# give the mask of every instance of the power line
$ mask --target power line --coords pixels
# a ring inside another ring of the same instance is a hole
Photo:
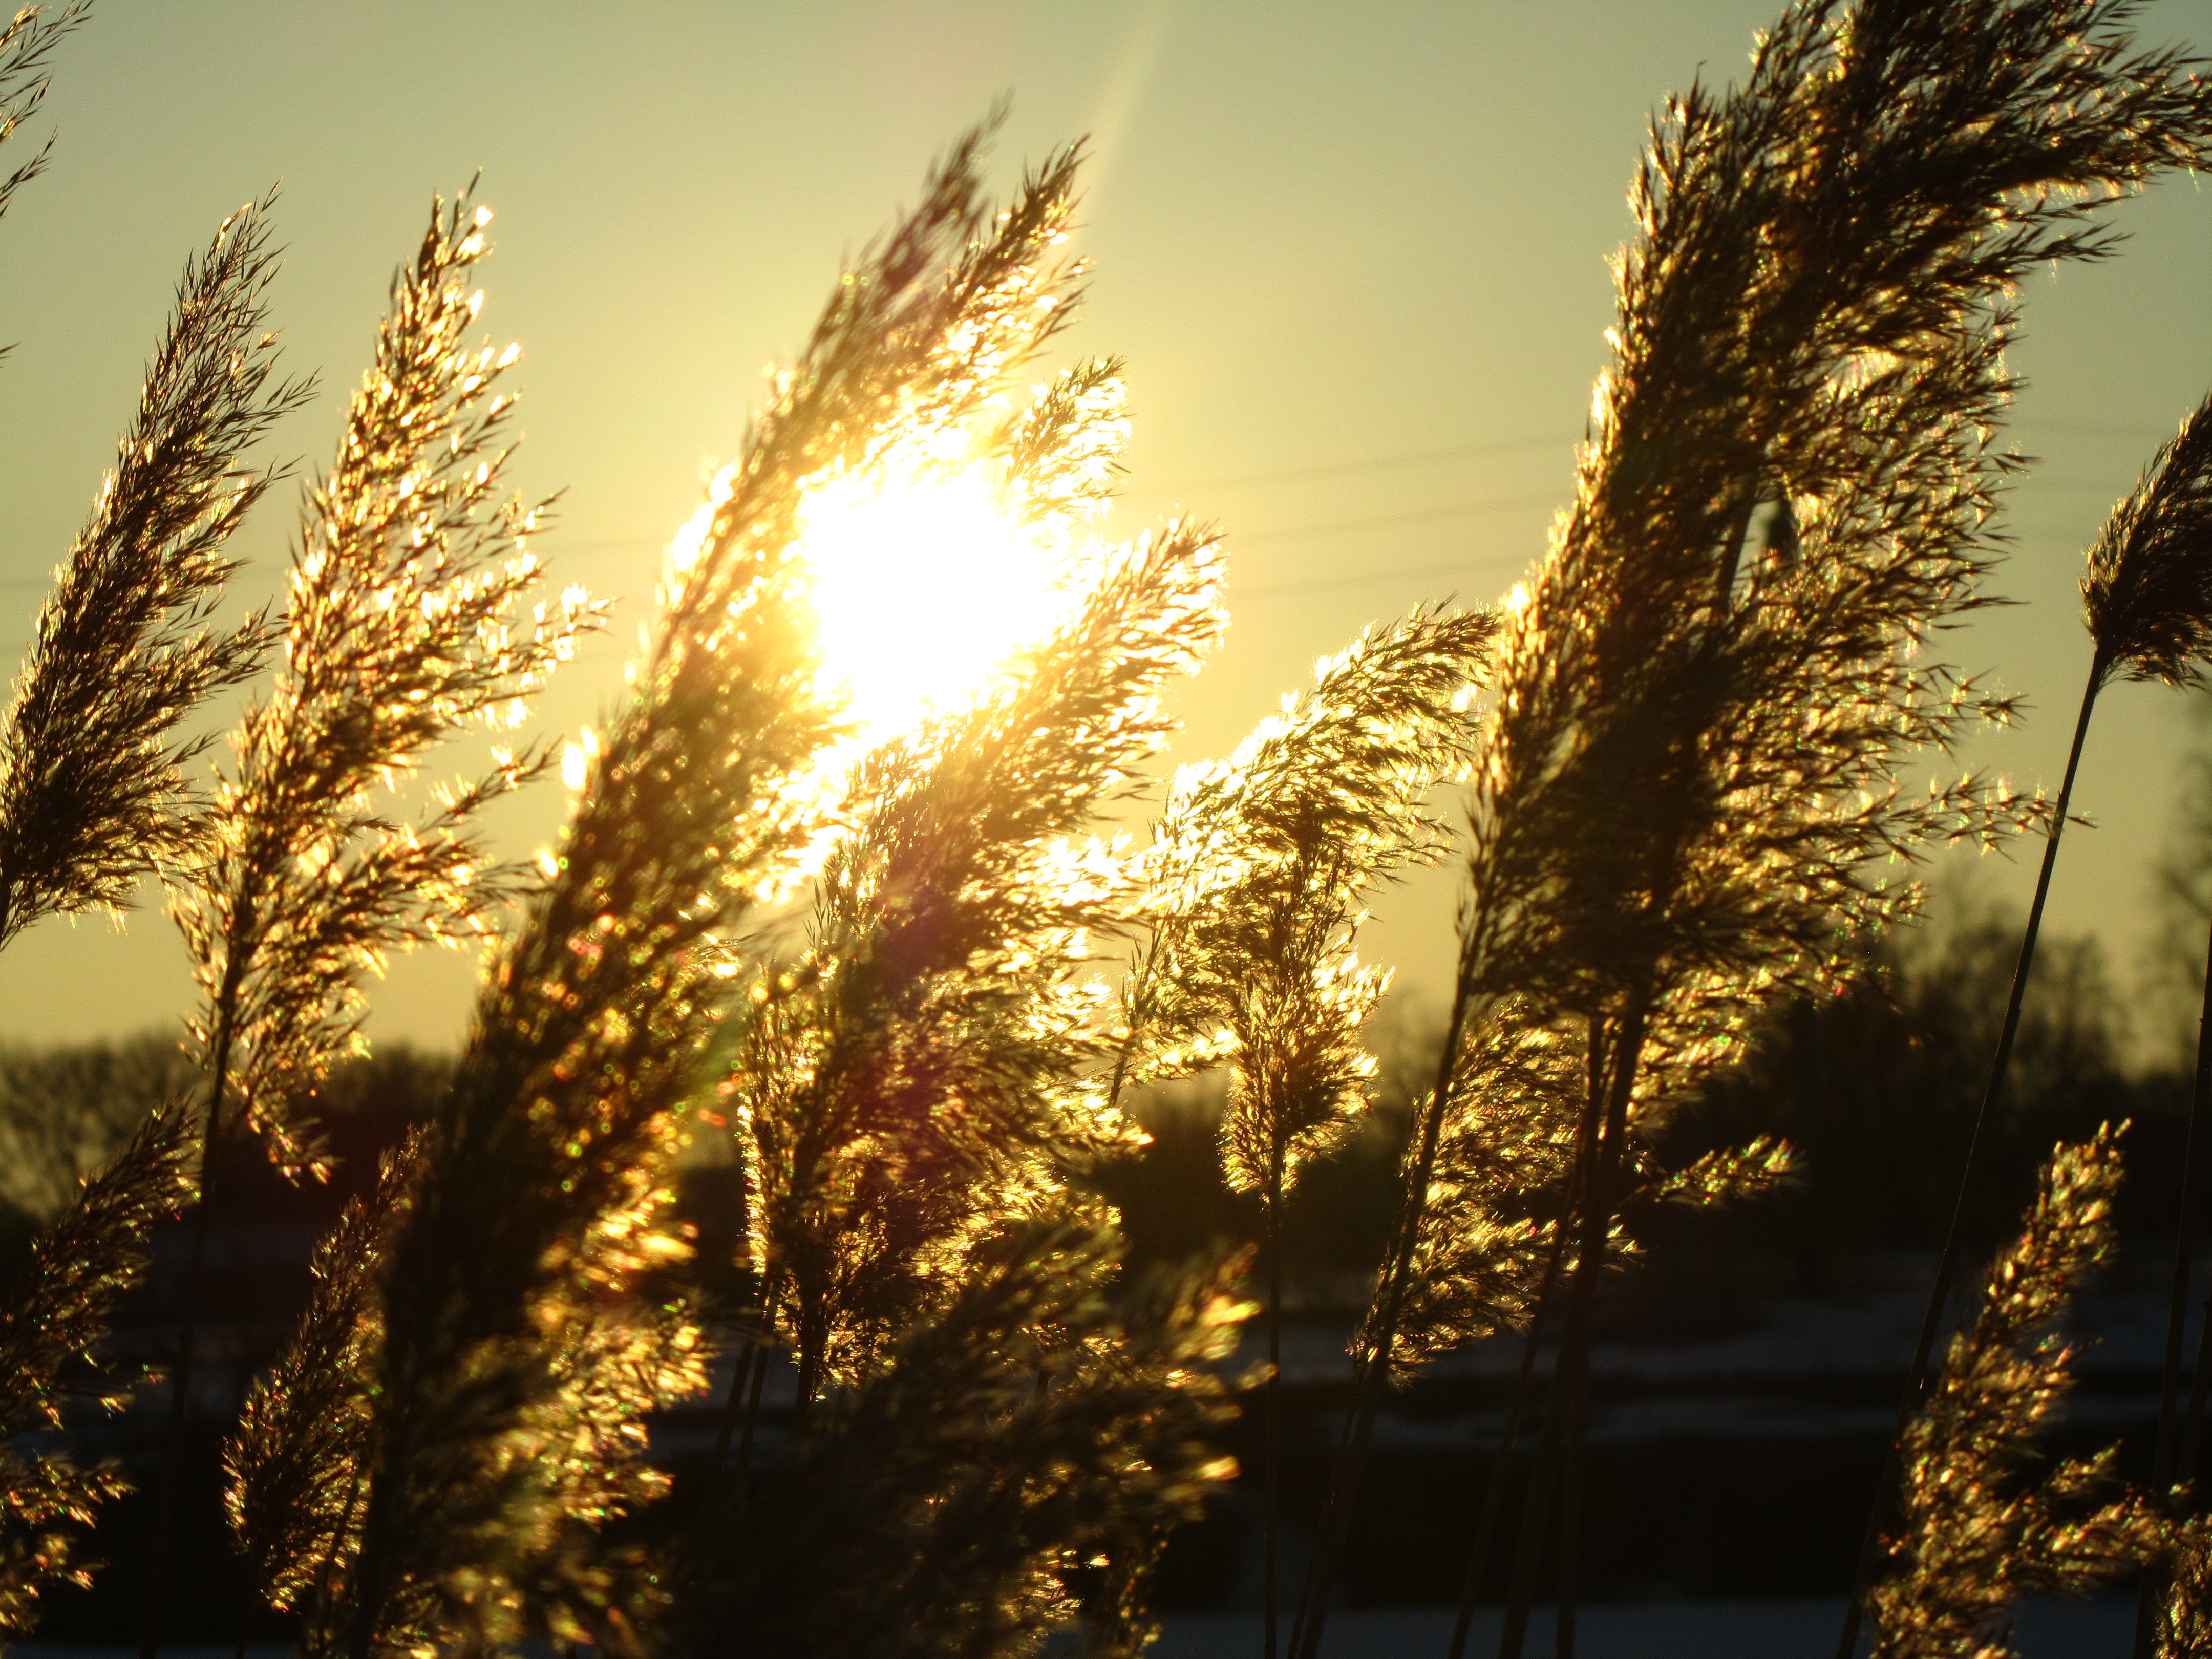
[[[1240,475],[1123,492],[1119,500],[1153,499],[1201,489],[1223,489],[1320,477],[1354,476],[1482,455],[1525,450],[1567,441],[1558,434],[1547,434],[1255,474]],[[1443,508],[1242,533],[1231,538],[1237,544],[1273,542],[1471,517],[1560,499],[1558,492],[1543,493],[1462,503]],[[667,538],[630,538],[568,543],[547,550],[563,559],[665,549]],[[2151,424],[2043,420],[2031,422],[2045,429],[2140,438],[2153,429]],[[2032,474],[2021,482],[2057,489],[2105,489],[2087,480],[2057,479]],[[0,580],[0,592],[17,592],[50,587],[49,579]],[[1246,597],[1292,591],[1294,584],[1251,590]],[[1353,579],[1331,577],[1316,585],[1339,586]],[[1356,580],[1381,580],[1387,573]]]
[[[2031,416],[2016,423],[2036,428],[2087,434],[2140,437],[2165,428],[2152,422],[2118,422],[2075,421],[2062,419],[2043,419]]]
[[[1272,542],[1329,534],[1348,533],[1368,529],[1445,521],[1559,501],[1559,492],[1547,491],[1512,497],[1464,503],[1437,509],[1377,516],[1276,530],[1231,534],[1228,538],[1231,545]]]
[[[1238,601],[1279,597],[1301,592],[1359,586],[1379,586],[1386,582],[1440,574],[1470,572],[1470,562],[1463,559],[1438,563],[1286,580],[1241,588],[1231,583],[1231,600]]]
[[[1533,448],[1571,441],[1560,434],[1546,434],[1348,462],[1310,465],[1267,473],[1242,475],[1125,491],[1124,498],[1153,498],[1194,490],[1233,489],[1264,483],[1296,481],[1314,477],[1346,476],[1426,465],[1440,461]]]

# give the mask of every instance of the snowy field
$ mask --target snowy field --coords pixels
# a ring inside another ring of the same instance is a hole
[[[1577,1659],[1832,1659],[1843,1603],[1838,1599],[1591,1604],[1577,1614]],[[2082,1602],[2039,1602],[2022,1609],[2014,1638],[2022,1659],[2125,1659],[2132,1630],[2134,1603],[2131,1595]],[[1344,1611],[1332,1615],[1323,1644],[1323,1659],[1444,1659],[1454,1618],[1448,1608]],[[1187,1616],[1168,1620],[1153,1659],[1259,1659],[1262,1637],[1257,1616],[1242,1613]],[[73,1648],[35,1643],[10,1646],[9,1659],[136,1659],[136,1648]],[[1488,1659],[1496,1652],[1501,1612],[1486,1607],[1477,1616],[1468,1650],[1469,1659]],[[1553,1648],[1552,1613],[1545,1608],[1534,1619],[1523,1651],[1527,1659],[1549,1659]],[[233,1659],[234,1649],[225,1646],[164,1646],[163,1659]],[[246,1650],[247,1659],[289,1659],[289,1648],[258,1645]]]
[[[1590,1604],[1577,1612],[1577,1659],[1832,1659],[1842,1609],[1839,1599]],[[2088,1602],[2043,1602],[2023,1608],[2014,1639],[2024,1659],[2124,1659],[2130,1646],[2134,1598],[2107,1598]],[[1325,1633],[1322,1659],[1444,1659],[1454,1619],[1449,1609],[1412,1609],[1335,1613]],[[1159,1659],[1257,1659],[1261,1646],[1259,1619],[1244,1613],[1170,1619],[1153,1654]],[[1486,1659],[1497,1650],[1501,1612],[1490,1607],[1479,1612],[1468,1649],[1468,1659]],[[1553,1650],[1551,1613],[1546,1609],[1534,1620],[1523,1651],[1528,1659],[1548,1659]]]

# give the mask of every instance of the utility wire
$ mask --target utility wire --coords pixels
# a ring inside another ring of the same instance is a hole
[[[1566,441],[1559,434],[1546,434],[1263,473],[1239,475],[1122,492],[1118,500],[1152,500],[1197,490],[1225,489],[1320,477],[1355,476],[1474,457],[1534,448]],[[1437,522],[1536,504],[1556,497],[1547,493],[1459,504],[1451,507],[1239,534],[1231,538],[1237,544],[1259,544],[1405,525]],[[668,538],[636,538],[570,543],[552,550],[565,558],[592,557],[665,547]],[[1420,574],[1455,568],[1430,566],[1401,573],[1382,571],[1353,577],[1331,576],[1245,590],[1245,597],[1390,580],[1395,574]],[[2148,424],[2045,420],[2033,424],[2051,430],[2141,438]],[[2038,476],[2033,481],[2043,489],[2103,489],[2100,481]],[[0,580],[0,592],[50,587],[50,577]]]
[[[1311,465],[1267,473],[1240,475],[1123,491],[1127,499],[1151,499],[1193,490],[1235,489],[1265,483],[1294,482],[1314,477],[1350,476],[1571,442],[1569,435],[1557,432],[1348,462]]]

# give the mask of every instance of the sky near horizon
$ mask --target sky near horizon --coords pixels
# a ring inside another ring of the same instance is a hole
[[[105,0],[57,55],[53,94],[21,144],[58,129],[54,162],[0,221],[0,610],[21,652],[44,580],[88,507],[161,325],[177,270],[227,212],[281,180],[275,220],[288,252],[273,301],[291,370],[320,374],[321,395],[276,434],[269,455],[321,465],[367,355],[392,270],[418,238],[431,194],[481,177],[497,251],[481,270],[488,337],[523,345],[518,487],[532,497],[562,489],[557,526],[536,544],[555,571],[618,602],[616,636],[587,650],[542,702],[545,726],[569,730],[611,704],[669,539],[697,504],[705,469],[733,453],[768,367],[801,342],[846,255],[887,223],[948,140],[1010,94],[996,178],[1079,134],[1092,141],[1079,248],[1097,268],[1067,353],[1124,354],[1134,422],[1121,530],[1176,506],[1224,523],[1232,550],[1230,642],[1178,703],[1188,723],[1171,760],[1219,755],[1361,628],[1430,599],[1494,599],[1541,554],[1606,350],[1613,254],[1629,228],[1625,191],[1650,110],[1692,77],[1734,78],[1775,0],[1328,5],[1116,0],[1057,3],[340,3],[336,0]],[[2116,210],[2119,255],[2028,284],[2014,441],[2040,462],[2012,495],[1993,592],[2016,601],[1948,637],[1947,655],[2027,698],[2023,724],[1976,743],[1972,761],[2054,787],[2088,653],[2075,593],[2081,551],[2154,447],[2212,384],[2212,188],[2182,177]],[[2051,924],[2102,937],[2127,987],[2157,926],[2148,866],[2164,843],[2191,729],[2186,700],[2154,686],[2108,693],[2077,793],[2097,830],[2068,842]],[[0,957],[0,1040],[73,1039],[161,1024],[190,1007],[192,991],[173,930],[157,908],[40,927]],[[372,993],[377,1038],[450,1045],[465,1026],[473,964],[446,954],[404,962]],[[1418,991],[1446,972],[1454,886],[1428,874],[1386,895],[1366,948]],[[240,603],[280,594],[295,495],[280,489],[241,536]],[[2212,0],[2166,0],[2142,13],[2143,40],[2212,52]],[[500,821],[517,855],[551,836],[558,784]],[[1986,893],[2024,899],[2031,860],[1980,863]]]

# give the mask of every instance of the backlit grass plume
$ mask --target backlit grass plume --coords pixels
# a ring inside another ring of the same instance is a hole
[[[1153,922],[1123,994],[1132,1054],[1195,1038],[1209,1058],[1228,1058],[1237,1079],[1223,1126],[1224,1165],[1233,1188],[1260,1191],[1285,1182],[1351,1127],[1368,1070],[1357,1036],[1383,984],[1352,955],[1365,897],[1404,866],[1438,857],[1449,843],[1449,826],[1429,808],[1429,795],[1472,763],[1476,720],[1468,706],[1484,671],[1496,622],[1488,614],[1436,611],[1376,630],[1316,667],[1316,684],[1266,721],[1225,761],[1183,769],[1169,794],[1148,860]]]
[[[293,558],[282,669],[234,734],[234,763],[217,775],[201,860],[173,902],[203,998],[191,1030],[210,1076],[199,1207],[193,1234],[155,1563],[144,1606],[149,1647],[163,1606],[179,1435],[194,1364],[196,1285],[206,1242],[207,1174],[225,1123],[243,1120],[289,1175],[324,1171],[312,1108],[317,1087],[354,1037],[362,1012],[361,980],[396,949],[476,938],[514,884],[477,838],[479,811],[543,769],[543,755],[500,747],[481,778],[437,790],[437,804],[416,822],[394,817],[376,796],[416,772],[431,750],[474,724],[507,729],[596,614],[575,589],[555,601],[538,598],[538,566],[520,544],[535,518],[518,502],[500,500],[511,398],[493,389],[519,351],[465,343],[482,301],[463,280],[485,251],[489,210],[437,201],[414,260],[397,274],[371,368],[353,398],[336,463],[310,494]]]
[[[2178,1527],[2165,1580],[2166,1592],[2154,1650],[2158,1659],[2187,1659],[2212,1650],[2212,1525],[2199,1516]]]
[[[1356,937],[1371,891],[1406,865],[1437,857],[1449,844],[1449,827],[1429,810],[1429,796],[1471,763],[1476,725],[1468,708],[1496,624],[1489,615],[1437,611],[1374,631],[1316,668],[1316,685],[1262,724],[1227,761],[1180,773],[1156,830],[1150,862],[1157,915],[1123,988],[1125,1036],[1111,1083],[1116,1093],[1133,1055],[1178,1036],[1231,1070],[1230,1094],[1220,1133],[1229,1187],[1260,1195],[1267,1246],[1267,1413],[1264,1544],[1267,1655],[1274,1653],[1277,1491],[1280,1449],[1280,1208],[1303,1164],[1341,1142],[1359,1121],[1374,1066],[1359,1033],[1389,981],[1387,973],[1358,962]]]
[[[1540,1285],[1555,1277],[1571,1253],[1560,1237],[1569,1182],[1574,1174],[1589,1061],[1587,1043],[1573,1031],[1505,1012],[1462,1046],[1426,1198],[1419,1208],[1412,1277],[1401,1311],[1392,1362],[1406,1375],[1436,1356],[1503,1329],[1522,1328],[1532,1316]]]
[[[465,280],[485,251],[488,209],[439,203],[414,260],[397,276],[373,364],[352,401],[337,463],[313,491],[295,551],[284,627],[284,662],[274,688],[246,714],[207,817],[207,864],[176,905],[204,1000],[194,1031],[212,1075],[218,1117],[233,1102],[289,1171],[316,1167],[315,1133],[301,1111],[358,1025],[361,977],[398,948],[475,937],[513,884],[477,840],[472,823],[483,806],[541,770],[541,755],[501,750],[482,778],[440,791],[437,804],[420,822],[395,821],[374,797],[417,770],[430,750],[472,723],[507,729],[595,615],[575,589],[552,601],[538,597],[539,567],[520,545],[536,515],[500,495],[508,451],[501,446],[514,399],[495,387],[519,349],[471,349],[465,340],[482,301]]]
[[[1605,1097],[1605,1060],[1571,1018],[1543,1023],[1533,1000],[1504,1006],[1462,1044],[1425,1201],[1418,1208],[1413,1267],[1394,1348],[1395,1376],[1403,1381],[1435,1356],[1505,1329],[1527,1329],[1541,1282],[1559,1273],[1553,1257],[1571,1263],[1573,1245],[1558,1236],[1563,1218],[1571,1218],[1592,1094]],[[1718,1149],[1678,1170],[1665,1167],[1649,1146],[1674,1104],[1741,1049],[1743,1026],[1726,1011],[1717,1020],[1703,985],[1692,981],[1653,1013],[1627,1115],[1632,1133],[1619,1181],[1614,1218],[1663,1203],[1701,1206],[1737,1202],[1770,1193],[1789,1173],[1794,1154],[1789,1145],[1762,1135],[1742,1146]],[[1611,1254],[1633,1248],[1616,1224],[1608,1235]]]
[[[2057,1149],[2019,1238],[1990,1265],[1972,1323],[1953,1338],[1940,1375],[1907,1434],[1893,1571],[1869,1593],[1875,1659],[1947,1659],[2008,1654],[2008,1610],[2025,1595],[2083,1593],[2124,1576],[2166,1547],[2167,1526],[2155,1508],[2131,1493],[2093,1508],[2089,1500],[2110,1485],[2116,1449],[2039,1467],[2039,1445],[2070,1389],[2075,1352],[2054,1330],[2085,1281],[2112,1249],[2111,1208],[2120,1179],[2120,1156],[2109,1125],[2087,1143]]]
[[[863,761],[852,787],[858,822],[825,866],[804,957],[763,986],[732,1074],[731,1098],[752,1156],[756,1268],[785,1310],[806,1401],[826,1380],[856,1380],[979,1229],[1044,1204],[1064,1172],[1124,1139],[1128,1130],[1080,1073],[1097,1060],[1095,1001],[1081,980],[1089,937],[1127,913],[1134,895],[1105,849],[1073,845],[1170,729],[1158,697],[1218,637],[1220,550],[1212,534],[1179,524],[1109,555],[1096,586],[1066,625],[1009,670],[1006,685]]]
[[[654,1219],[653,1192],[729,989],[733,932],[825,828],[821,792],[804,775],[833,732],[834,711],[818,697],[799,532],[807,489],[978,417],[1006,374],[1054,330],[1069,273],[1059,261],[1074,159],[1062,155],[1026,181],[1008,210],[994,216],[981,192],[979,133],[963,140],[931,176],[922,202],[840,283],[823,319],[678,548],[659,635],[636,674],[635,699],[587,748],[580,796],[520,933],[491,967],[453,1088],[429,1128],[410,1213],[381,1278],[386,1328],[357,1579],[333,1617],[356,1656],[404,1636],[395,1613],[429,1595],[447,1638],[520,1628],[516,1619],[601,1620],[605,1585],[568,1578],[536,1542],[605,1517],[537,1479],[549,1425],[576,1419],[617,1374],[611,1363],[586,1363],[593,1320],[672,1244]],[[662,1402],[665,1370],[622,1387],[630,1424]]]
[[[1227,1357],[1247,1309],[1228,1293],[1229,1273],[1153,1273],[1133,1286],[1115,1285],[1116,1251],[1111,1236],[1063,1223],[1013,1228],[984,1251],[944,1304],[915,1316],[872,1373],[757,1487],[739,1525],[720,1542],[708,1586],[685,1608],[677,1632],[686,1651],[873,1656],[1011,1656],[1035,1652],[1039,1638],[1078,1613],[1077,1589],[1150,1557],[1167,1522],[1193,1512],[1209,1486],[1231,1471],[1207,1444],[1231,1410],[1223,1386],[1206,1367]],[[1102,1635],[1133,1653],[1149,1632],[1141,1616],[1109,1606]]]
[[[40,1591],[55,1584],[89,1582],[76,1551],[79,1535],[100,1505],[125,1487],[120,1474],[109,1466],[80,1468],[63,1452],[33,1449],[24,1437],[61,1427],[63,1404],[74,1394],[108,1395],[98,1359],[116,1300],[142,1279],[149,1264],[150,1234],[191,1200],[192,1116],[173,1102],[149,1118],[124,1152],[83,1187],[75,1205],[40,1235],[0,1305],[0,1630],[25,1633],[32,1628]]]
[[[177,289],[175,313],[146,375],[137,416],[39,618],[36,636],[0,731],[0,943],[46,916],[125,903],[141,877],[186,861],[198,843],[183,769],[208,741],[173,731],[209,695],[258,672],[265,637],[258,615],[228,629],[212,626],[213,613],[234,562],[222,556],[228,538],[279,474],[247,470],[242,457],[275,421],[301,404],[308,388],[276,379],[275,337],[267,332],[267,289],[276,267],[265,203],[248,206],[224,222],[205,254],[189,263]]]
[[[2100,678],[2157,681],[2183,688],[2202,684],[2205,660],[2212,647],[2212,397],[2186,419],[2177,435],[2160,448],[2136,488],[2112,513],[2088,554],[2081,587]]]
[[[1969,779],[1910,796],[1893,787],[1894,771],[1922,749],[1948,749],[1971,722],[2005,709],[1923,655],[1932,632],[1978,604],[1978,539],[2006,464],[1984,447],[2010,388],[2002,361],[2014,281],[2035,263],[2100,252],[2095,204],[2201,155],[2212,135],[2212,94],[2173,53],[2128,57],[2124,4],[1877,3],[1795,5],[1759,40],[1741,86],[1677,99],[1656,130],[1631,195],[1638,228],[1620,264],[1614,364],[1599,383],[1572,504],[1555,526],[1552,552],[1506,615],[1491,735],[1475,773],[1457,1007],[1435,1098],[1418,1125],[1408,1201],[1425,1200],[1457,1046],[1502,997],[1534,996],[1596,1022],[1610,1076],[1592,1127],[1563,1363],[1578,1366],[1626,1158],[1629,1109],[1654,1008],[1694,977],[1729,1000],[1820,979],[1839,939],[1899,915],[1911,897],[1882,867],[1941,840],[1998,835],[2032,814]],[[1387,1370],[1417,1229],[1404,1225],[1381,1290],[1364,1397]],[[1313,1559],[1316,1586],[1334,1570],[1340,1503]],[[1749,541],[1766,503],[1787,510],[1790,533]],[[1322,1620],[1311,1618],[1295,1653],[1312,1659]],[[1509,1611],[1506,1651],[1517,1650],[1525,1611]]]
[[[1439,1354],[1509,1329],[1523,1333],[1523,1351],[1491,1465],[1449,1656],[1464,1654],[1476,1603],[1499,1533],[1510,1468],[1534,1391],[1538,1346],[1559,1310],[1559,1285],[1577,1271],[1580,1238],[1573,1228],[1593,1164],[1590,1139],[1612,1080],[1596,1023],[1539,1017],[1535,1002],[1507,1002],[1462,1045],[1425,1202],[1402,1206],[1417,1230],[1393,1353],[1393,1380],[1404,1379]],[[1791,1147],[1762,1136],[1741,1147],[1720,1149],[1678,1170],[1663,1168],[1644,1142],[1672,1104],[1741,1043],[1741,1022],[1713,1015],[1695,984],[1678,988],[1651,1021],[1628,1114],[1633,1129],[1605,1243],[1609,1260],[1626,1264],[1638,1253],[1624,1218],[1664,1203],[1698,1206],[1741,1201],[1772,1191],[1790,1171]],[[1540,1459],[1577,1451],[1587,1409],[1587,1378],[1569,1375],[1547,1410]],[[1524,1589],[1539,1566],[1543,1510],[1523,1518],[1514,1582]],[[1574,1553],[1562,1552],[1563,1598],[1571,1595]]]
[[[0,33],[0,143],[12,138],[21,124],[37,112],[51,84],[48,58],[59,41],[82,22],[89,9],[90,0],[75,0],[63,7],[28,6],[18,9]],[[34,155],[11,168],[0,181],[0,214],[4,212],[16,190],[41,173],[51,156],[54,138],[51,133]]]
[[[381,1342],[381,1318],[372,1276],[403,1207],[417,1148],[412,1139],[386,1157],[374,1188],[349,1203],[338,1223],[318,1245],[312,1264],[314,1291],[278,1364],[255,1381],[224,1450],[225,1507],[234,1536],[249,1570],[249,1594],[280,1610],[302,1606],[310,1595],[324,1598],[357,1552],[374,1364]]]
[[[2200,685],[2212,634],[2212,397],[2207,398],[2160,451],[2134,490],[2114,509],[2089,553],[2081,584],[2085,617],[2095,647],[2081,725],[2101,686],[2112,679],[2156,680],[2181,689]],[[2197,1210],[2212,1129],[2212,1024],[2202,1024],[2169,1308],[2153,1488],[2162,1491],[2171,1481],[2176,1449],[2184,1328],[2187,1316]],[[2160,1601],[2154,1574],[2147,1579],[2140,1599],[2138,1649],[2142,1649]],[[2212,980],[2208,980],[2206,1013],[2212,1019]]]

